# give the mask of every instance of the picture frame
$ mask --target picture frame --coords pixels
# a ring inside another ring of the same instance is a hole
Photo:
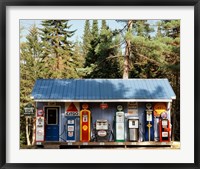
[[[116,0],[109,0],[105,1],[95,0],[96,1],[86,0],[83,1],[79,0],[41,0],[37,1],[33,0],[1,0],[0,10],[1,12],[0,19],[1,23],[0,30],[1,35],[0,42],[0,49],[1,53],[0,58],[0,69],[1,67],[0,76],[0,99],[1,103],[0,124],[0,167],[3,168],[43,168],[67,168],[71,169],[86,168],[134,168],[138,169],[145,168],[167,168],[176,169],[180,168],[191,169],[195,169],[200,168],[200,158],[199,154],[200,150],[200,125],[199,121],[200,117],[199,113],[200,107],[198,103],[200,94],[199,87],[199,74],[200,70],[199,66],[200,62],[198,57],[200,53],[199,45],[200,41],[200,31],[199,33],[200,25],[200,0],[149,0],[126,0],[122,1]],[[194,71],[195,75],[194,80],[194,116],[194,163],[168,163],[166,159],[166,163],[106,163],[52,163],[8,163],[7,159],[9,155],[6,151],[7,142],[6,135],[6,127],[8,127],[6,117],[7,104],[8,100],[6,95],[7,91],[6,68],[7,63],[6,56],[7,52],[6,47],[6,30],[8,29],[6,26],[6,7],[10,6],[176,6],[194,6],[194,16],[195,20],[194,31],[194,35],[195,39],[194,44]]]

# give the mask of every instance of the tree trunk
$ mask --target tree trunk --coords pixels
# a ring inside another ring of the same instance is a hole
[[[129,64],[130,60],[129,62],[130,58],[131,43],[130,39],[129,39],[127,40],[126,41],[125,55],[124,62],[124,68],[123,75],[123,79],[128,79],[129,77],[129,72],[130,62]],[[132,22],[130,19],[128,22],[127,32],[131,32],[132,26]]]
[[[36,140],[36,136],[35,132],[36,128],[36,119],[33,119],[32,124],[32,145],[34,145]]]
[[[26,133],[27,145],[31,145],[30,136],[29,123],[29,117],[26,117]]]

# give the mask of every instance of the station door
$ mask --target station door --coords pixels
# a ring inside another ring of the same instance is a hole
[[[46,107],[45,110],[46,127],[45,128],[45,141],[59,141],[59,108],[57,107]]]

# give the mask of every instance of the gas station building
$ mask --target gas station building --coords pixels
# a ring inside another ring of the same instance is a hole
[[[170,145],[171,141],[171,133],[172,129],[171,120],[171,113],[172,100],[176,99],[175,94],[168,80],[169,79],[37,79],[32,91],[31,98],[34,100],[36,109],[36,145],[41,145],[49,143],[56,143],[70,147],[77,146],[77,148],[81,148],[81,146],[99,146],[103,148],[105,146],[123,146],[148,145],[152,144],[157,145]]]

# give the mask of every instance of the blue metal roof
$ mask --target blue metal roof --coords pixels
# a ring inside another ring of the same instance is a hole
[[[38,79],[35,83],[32,93],[32,97],[36,100],[46,101],[51,100],[69,100],[73,101],[88,100],[128,100],[132,99],[139,100],[141,99],[146,100],[162,99],[160,100],[166,99],[170,100],[175,99],[175,94],[168,80],[169,79]]]

